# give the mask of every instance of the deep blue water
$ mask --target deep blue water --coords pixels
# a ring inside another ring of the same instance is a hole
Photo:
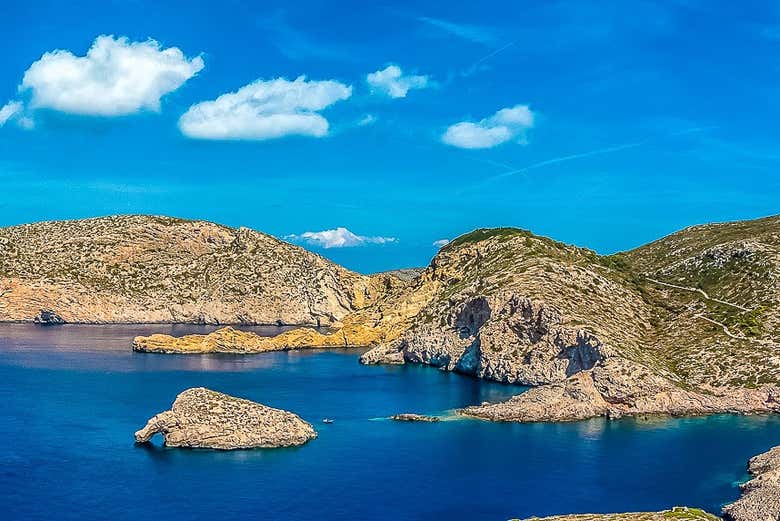
[[[472,420],[447,421],[436,424],[398,423],[375,419],[399,412],[439,413],[458,406],[505,398],[519,390],[423,367],[367,367],[357,364],[358,350],[271,353],[251,356],[172,356],[134,353],[128,348],[133,334],[169,329],[163,326],[84,326],[42,327],[4,324],[0,332],[0,519],[268,519],[272,520],[383,519],[497,520],[558,513],[657,510],[683,503],[717,512],[722,504],[738,496],[737,482],[744,479],[747,458],[780,443],[780,418],[723,416],[697,419],[590,421],[571,424],[496,424]],[[190,386],[204,386],[293,411],[314,423],[320,437],[301,448],[228,452],[171,449],[134,446],[132,434],[154,414],[168,408],[177,393]],[[320,423],[323,416],[337,420],[331,426]],[[198,329],[178,327],[176,333]]]

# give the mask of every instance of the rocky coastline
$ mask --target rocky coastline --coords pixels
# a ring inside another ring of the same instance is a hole
[[[148,443],[156,433],[162,433],[166,447],[204,448],[224,450],[289,447],[302,445],[315,438],[317,434],[313,427],[294,413],[274,408],[200,387],[185,390],[177,396],[171,408],[152,417],[143,428],[136,432],[134,436],[136,443]]]
[[[724,508],[723,512],[726,519],[732,521],[757,521],[780,520],[780,445],[751,459],[748,464],[748,471],[751,476],[750,480],[741,485],[742,495],[740,499]]]
[[[749,461],[748,470],[752,478],[741,486],[742,495],[739,499],[723,508],[723,518],[728,521],[776,521],[780,519],[780,445],[764,453],[754,457]],[[529,518],[523,521],[721,521],[720,517],[697,508],[675,507],[671,509],[658,512],[644,512],[605,514],[576,514]]]

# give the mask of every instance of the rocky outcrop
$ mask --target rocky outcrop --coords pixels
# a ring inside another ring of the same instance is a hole
[[[423,323],[409,330],[391,345],[381,345],[361,356],[361,362],[365,364],[395,362],[420,363],[496,381],[526,385],[538,385],[560,381],[577,372],[591,368],[604,357],[605,348],[596,338],[585,331],[572,331],[560,326],[560,314],[541,303],[510,293],[488,297],[480,296],[467,300],[447,313],[442,323]]]
[[[560,515],[539,518],[535,517],[524,520],[525,521],[721,521],[718,517],[708,513],[700,509],[684,507],[674,507],[673,509],[657,512],[641,512],[609,514],[582,514]]]
[[[237,449],[288,447],[301,445],[315,438],[317,434],[311,425],[292,413],[243,399],[237,398],[201,387],[186,390],[177,396],[170,410],[157,414],[149,420],[145,427],[135,433],[135,443],[147,443],[156,433],[162,433],[165,445],[171,447],[205,448],[226,450]]]
[[[129,215],[69,221],[44,222],[0,229],[0,321],[33,321],[42,309],[70,323],[162,323],[333,325],[347,315],[366,306],[390,289],[407,283],[392,275],[365,276],[352,272],[302,248],[247,228],[231,228],[208,222],[151,216]]]
[[[575,421],[600,416],[616,419],[624,416],[653,415],[694,416],[723,413],[754,414],[780,412],[777,387],[766,387],[758,389],[719,389],[711,394],[705,394],[682,389],[668,381],[658,380],[650,384],[654,387],[644,387],[648,382],[634,381],[632,373],[613,372],[600,367],[596,370],[579,373],[561,383],[544,385],[533,388],[504,402],[466,407],[457,412],[462,415],[495,421],[541,422],[546,421]],[[614,387],[605,385],[604,378],[614,382]]]
[[[350,347],[372,345],[380,340],[379,332],[371,328],[360,326],[344,326],[334,333],[323,334],[314,329],[306,328],[295,329],[273,337],[263,337],[251,332],[240,331],[230,327],[221,328],[206,335],[195,334],[178,337],[162,334],[135,337],[132,346],[133,350],[139,352],[174,354],[197,354],[214,353],[247,354],[296,349]]]
[[[390,419],[395,421],[412,422],[439,422],[441,419],[435,416],[424,415],[412,413],[402,413],[391,416]]]
[[[725,518],[732,521],[775,521],[780,520],[780,447],[776,447],[751,459],[748,465],[748,470],[753,478],[741,486],[742,496],[738,501],[726,506],[723,510]]]
[[[34,323],[42,325],[55,325],[64,324],[65,320],[55,312],[51,310],[45,309],[41,309],[38,314],[37,313],[33,319]]]

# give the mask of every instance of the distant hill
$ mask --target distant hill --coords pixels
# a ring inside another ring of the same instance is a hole
[[[350,271],[304,249],[259,232],[244,228],[236,229],[208,222],[153,216],[130,215],[68,221],[43,222],[0,229],[0,321],[23,321],[100,323],[105,322],[171,322],[269,324],[330,324],[371,302],[387,286],[402,282],[384,276],[368,277]]]

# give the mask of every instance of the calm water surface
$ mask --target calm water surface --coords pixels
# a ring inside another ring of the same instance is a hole
[[[356,350],[272,353],[249,356],[173,356],[133,353],[129,347],[132,336],[157,331],[183,333],[208,330],[189,326],[76,326],[46,327],[0,324],[0,517],[4,519],[268,519],[272,520],[383,519],[497,520],[558,513],[657,510],[683,503],[717,512],[722,504],[739,496],[736,483],[744,478],[747,458],[780,443],[779,417],[718,417],[656,421],[592,421],[559,425],[495,424],[465,419],[431,424],[398,423],[377,419],[399,412],[439,413],[460,406],[505,398],[519,390],[423,367],[360,366]],[[151,416],[169,407],[177,393],[191,386],[203,386],[293,411],[315,424],[320,437],[302,448],[227,452],[163,449],[158,438],[152,447],[134,446],[132,435]],[[333,425],[321,424],[323,417],[335,418]]]

